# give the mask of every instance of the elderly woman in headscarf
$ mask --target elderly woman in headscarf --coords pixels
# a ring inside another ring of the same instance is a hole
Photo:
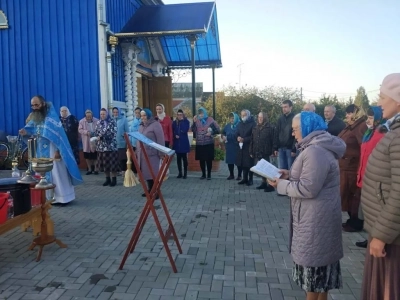
[[[269,162],[270,161],[270,157],[273,153],[275,138],[274,140],[275,128],[270,125],[267,114],[263,112],[259,112],[257,120],[257,125],[253,128],[251,141],[250,144],[250,155],[254,160],[253,164],[255,165],[262,159],[263,159]],[[260,190],[262,189],[266,192],[271,192],[276,190],[268,184],[265,177],[262,177],[261,185],[256,188]]]
[[[79,166],[80,161],[79,152],[79,134],[78,130],[79,126],[79,122],[76,117],[71,114],[69,110],[66,106],[62,106],[60,109],[60,119],[67,136],[69,142],[74,155],[76,161]]]
[[[292,166],[291,170],[281,170],[281,178],[268,179],[269,184],[277,188],[278,194],[290,196],[291,200],[290,233],[289,249],[294,262],[293,279],[307,294],[307,300],[326,300],[328,296],[328,291],[342,287],[340,260],[343,256],[341,224],[342,217],[341,213],[339,167],[338,160],[344,154],[346,147],[345,143],[339,138],[331,135],[326,131],[327,127],[323,119],[318,115],[312,112],[302,112],[294,117],[292,122],[293,134],[298,143],[299,154]]]
[[[160,160],[164,157],[163,153],[148,145],[142,143],[145,150],[149,159],[150,166],[147,165],[143,150],[139,142],[137,145],[137,154],[138,160],[142,174],[147,183],[148,191],[152,189],[154,182],[150,169],[152,170],[155,177],[157,176],[159,170],[160,164]],[[139,132],[151,140],[158,144],[163,145],[165,144],[164,134],[162,128],[161,124],[154,118],[152,113],[150,109],[144,108],[140,113],[141,117],[141,121],[139,129]],[[142,196],[144,197],[147,195],[143,192]]]
[[[218,134],[220,130],[219,126],[213,118],[208,116],[207,111],[203,108],[198,109],[198,115],[193,117],[192,131],[196,139],[195,155],[195,159],[200,161],[200,165],[202,173],[200,179],[204,179],[211,180],[212,162],[214,159],[214,135]],[[207,178],[206,175],[206,166],[207,168]]]
[[[369,235],[368,244],[365,259],[361,300],[400,300],[400,294],[400,176],[400,73],[394,73],[385,77],[381,85],[378,104],[382,109],[384,118],[389,120],[387,123],[389,130],[376,146],[369,157],[363,180],[361,202],[364,215],[364,226]]]
[[[117,136],[117,125],[115,121],[109,116],[108,111],[103,107],[100,112],[100,119],[97,123],[95,131],[95,135],[97,138],[97,143],[96,150],[98,154],[97,159],[97,166],[99,170],[104,170],[106,176],[106,180],[103,184],[103,186],[110,186],[112,187],[116,185],[116,177],[117,173],[120,169],[116,136]]]
[[[87,164],[88,168],[86,175],[94,174],[98,176],[97,161],[97,155],[96,150],[92,148],[90,144],[90,140],[94,135],[98,119],[93,117],[93,114],[91,110],[87,109],[85,112],[85,117],[79,121],[79,128],[78,130],[81,136],[83,149],[83,154]]]
[[[346,222],[342,224],[344,231],[351,232],[357,232],[363,230],[363,221],[358,218],[361,191],[357,186],[357,175],[361,154],[361,147],[363,136],[367,129],[365,113],[362,109],[352,103],[346,109],[346,119],[347,125],[338,136],[340,138],[346,143],[346,151],[342,158],[339,159],[340,172],[341,190],[342,211],[347,212],[350,218]]]
[[[254,166],[254,159],[250,155],[250,146],[252,135],[253,128],[256,126],[254,119],[249,110],[241,110],[241,122],[238,123],[236,134],[236,139],[239,144],[239,148],[237,152],[236,159],[236,165],[243,169],[243,179],[237,183],[241,185],[245,184],[249,186],[253,185],[253,172],[250,171],[250,168]]]
[[[222,139],[225,143],[226,155],[225,160],[228,165],[229,173],[227,180],[231,180],[235,178],[234,175],[234,166],[237,153],[239,146],[236,138],[236,134],[237,126],[240,121],[239,116],[233,112],[229,114],[229,122],[224,128],[221,135]],[[241,167],[237,166],[238,172],[237,180],[241,180],[242,171]]]
[[[367,165],[368,159],[370,155],[378,143],[383,137],[388,130],[384,123],[386,123],[386,120],[382,118],[382,109],[377,106],[371,106],[367,112],[367,117],[366,124],[368,128],[364,135],[362,140],[361,151],[360,163],[358,171],[357,182],[357,187],[362,189],[362,183],[365,171]],[[356,242],[356,246],[364,248],[368,247],[367,246],[367,240],[361,242]],[[363,221],[363,216],[361,206],[359,208],[359,219]]]

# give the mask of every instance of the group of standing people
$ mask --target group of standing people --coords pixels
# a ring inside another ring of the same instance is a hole
[[[250,186],[254,184],[253,180],[254,174],[249,170],[254,166],[262,159],[270,162],[272,156],[278,156],[280,169],[290,169],[296,155],[296,148],[291,126],[294,115],[291,111],[293,106],[291,100],[285,100],[282,104],[282,109],[283,113],[275,126],[269,122],[268,115],[264,112],[259,112],[256,121],[250,111],[245,109],[240,112],[240,118],[236,113],[232,112],[229,116],[230,121],[224,128],[222,132],[222,139],[225,143],[226,147],[226,163],[228,164],[229,174],[227,180],[235,179],[234,166],[237,165],[237,176],[238,184]],[[261,184],[255,188],[267,192],[271,192],[276,190],[268,184],[265,178],[262,178]]]
[[[337,136],[329,133],[329,125],[333,118],[325,121],[311,110],[306,110],[294,116],[292,122],[292,129],[296,142],[297,156],[291,169],[281,169],[281,177],[267,182],[276,189],[278,193],[291,197],[290,239],[289,248],[294,262],[293,279],[307,294],[307,300],[327,300],[329,290],[341,288],[342,284],[340,260],[343,256],[342,239],[342,231],[360,231],[363,227],[368,233],[368,240],[357,244],[366,248],[361,300],[387,299],[394,300],[400,299],[400,200],[400,138],[400,73],[385,76],[381,86],[378,106],[371,106],[365,114],[357,105],[351,105],[346,108],[346,123],[340,131],[336,129],[343,126],[335,121],[334,129]],[[342,225],[342,210],[348,212],[349,220]],[[327,107],[325,111],[325,116],[334,111]]]

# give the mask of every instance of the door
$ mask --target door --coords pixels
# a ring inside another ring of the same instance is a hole
[[[172,105],[172,77],[152,77],[148,79],[149,92],[148,103],[150,108],[154,115],[156,114],[155,110],[156,104],[160,103],[164,105],[165,109],[165,113],[169,116],[173,116]]]

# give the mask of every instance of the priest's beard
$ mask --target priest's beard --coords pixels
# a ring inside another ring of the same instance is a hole
[[[31,120],[32,120],[36,123],[43,123],[46,117],[47,113],[47,108],[44,104],[42,107],[38,109],[34,109],[31,114]]]

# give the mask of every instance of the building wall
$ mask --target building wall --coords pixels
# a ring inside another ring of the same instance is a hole
[[[140,0],[106,0],[106,22],[110,24],[110,30],[116,33],[120,32],[121,30],[142,4]],[[113,89],[114,101],[120,101],[125,102],[124,72],[124,63],[122,59],[122,52],[121,47],[118,46],[115,53],[112,58],[113,80]]]
[[[53,103],[57,109],[63,105],[68,106],[71,112],[79,118],[83,117],[85,109],[90,108],[97,114],[100,108],[99,67],[97,33],[97,13],[96,0],[28,0],[0,0],[0,9],[4,11],[8,19],[10,29],[0,30],[0,112],[7,112],[0,117],[0,128],[11,134],[16,134],[19,128],[23,127],[26,118],[30,110],[30,100],[33,95],[40,94]]]

